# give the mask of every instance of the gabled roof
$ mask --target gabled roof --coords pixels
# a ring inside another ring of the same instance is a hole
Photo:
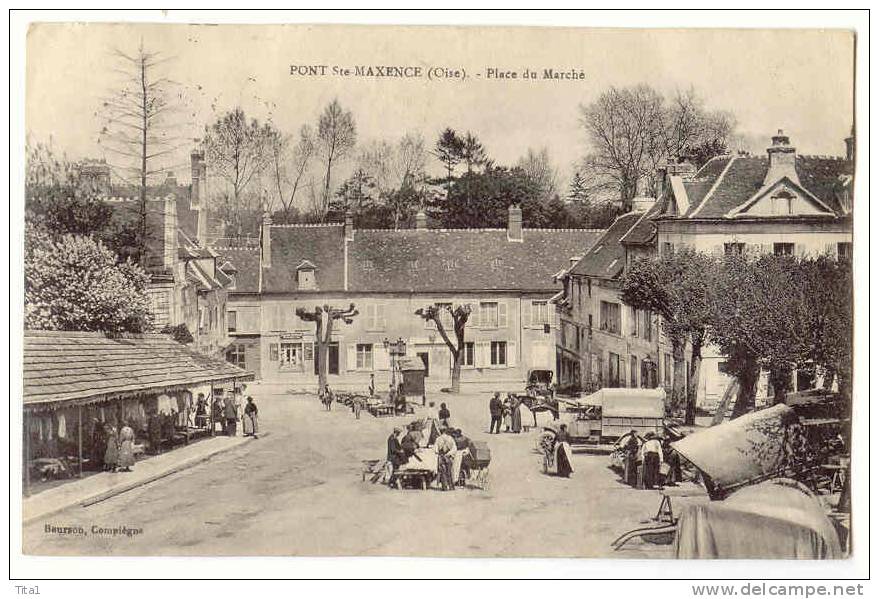
[[[655,240],[657,229],[655,222],[651,219],[662,212],[662,203],[657,201],[646,211],[638,221],[620,240],[621,244],[639,245],[650,244]]]
[[[693,179],[682,181],[689,200],[689,209],[682,217],[687,218],[710,219],[728,218],[728,214],[750,199],[763,188],[769,167],[769,156],[723,156],[712,159],[697,172]],[[795,171],[803,189],[827,206],[837,215],[845,214],[839,199],[853,171],[852,163],[842,158],[818,156],[803,156],[797,155],[795,159]],[[676,216],[673,211],[666,211],[666,216]]]
[[[218,262],[228,261],[234,266],[235,272],[226,269],[227,274],[234,274],[235,283],[233,292],[247,292],[251,293],[259,291],[260,247],[247,244],[239,246],[232,245],[216,246],[212,248],[222,257]]]
[[[23,347],[23,402],[26,409],[49,409],[62,403],[77,404],[96,402],[116,397],[148,392],[157,393],[196,385],[212,381],[249,380],[253,375],[221,359],[210,358],[189,349],[166,336],[156,334],[126,335],[112,339],[98,332],[25,331]]]
[[[608,279],[616,278],[623,271],[625,260],[625,249],[620,240],[633,230],[646,213],[642,211],[626,213],[618,217],[598,240],[587,254],[571,268],[570,272],[574,275]]]
[[[524,291],[556,291],[553,274],[568,266],[572,256],[582,255],[600,235],[600,230],[574,229],[561,230],[524,229],[522,242],[509,242],[506,229],[355,230],[346,250],[343,225],[271,226],[272,264],[263,269],[263,292],[299,292],[296,270],[305,260],[315,266],[316,289],[300,290],[309,293],[345,290],[345,266],[347,262],[347,290],[351,292],[441,292],[493,290]]]

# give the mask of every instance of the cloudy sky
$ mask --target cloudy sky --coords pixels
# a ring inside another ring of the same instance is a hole
[[[607,87],[646,83],[667,94],[692,86],[705,100],[707,108],[734,112],[741,132],[759,150],[779,127],[785,130],[801,153],[841,155],[852,123],[853,36],[845,31],[791,30],[674,30],[475,28],[292,26],[87,25],[41,24],[30,28],[27,50],[27,130],[34,139],[49,140],[71,158],[103,155],[95,141],[102,124],[99,104],[119,80],[110,50],[135,51],[139,43],[172,59],[162,69],[185,89],[188,105],[181,132],[193,137],[220,112],[239,105],[249,114],[262,119],[270,116],[281,129],[293,133],[304,123],[314,124],[323,106],[335,97],[355,115],[360,141],[397,138],[407,132],[420,131],[431,145],[444,126],[476,132],[498,164],[512,164],[530,147],[546,147],[564,176],[585,150],[585,138],[578,124],[578,105],[592,101]],[[352,68],[359,65],[438,67],[466,71],[467,79],[362,78],[331,75],[332,66]],[[489,79],[486,74],[492,68],[504,71],[583,70],[586,79],[573,81]],[[290,76],[290,65],[327,65],[328,75],[313,77]],[[189,180],[184,168],[179,168],[179,179]]]

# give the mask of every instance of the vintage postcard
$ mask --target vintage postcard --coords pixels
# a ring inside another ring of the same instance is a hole
[[[853,220],[869,199],[856,196],[855,34],[845,29],[634,29],[426,26],[33,22],[26,38],[24,189],[9,201],[23,207],[24,248],[23,391],[9,400],[21,420],[21,552],[27,556],[217,556],[693,559],[718,558],[845,560],[865,547],[866,505],[852,502],[852,406],[868,399],[853,392]]]

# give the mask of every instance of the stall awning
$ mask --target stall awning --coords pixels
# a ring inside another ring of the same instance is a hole
[[[168,336],[156,334],[127,334],[112,338],[97,332],[25,331],[23,365],[24,390],[23,402],[25,411],[52,409],[56,407],[94,403],[110,399],[147,393],[160,393],[210,383],[219,384],[232,381],[252,380],[254,375],[221,359],[204,356],[174,341]]]

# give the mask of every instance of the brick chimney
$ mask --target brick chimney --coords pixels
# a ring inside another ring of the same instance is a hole
[[[344,232],[346,241],[353,241],[354,235],[354,224],[353,213],[349,210],[345,212],[345,217]]]
[[[177,238],[177,220],[176,199],[173,194],[168,194],[163,200],[163,212],[164,216],[163,223],[163,267],[166,269],[173,269],[176,264],[178,259]]]
[[[261,256],[262,267],[271,267],[271,229],[272,221],[271,216],[267,211],[263,215],[260,238]]]
[[[507,231],[508,241],[521,242],[523,241],[522,219],[522,210],[517,204],[511,204],[508,210],[508,227]]]
[[[423,208],[422,208],[415,214],[416,230],[427,230],[427,216]]]
[[[788,136],[784,134],[783,130],[779,129],[777,135],[772,137],[772,144],[767,150],[769,158],[769,167],[764,181],[764,185],[771,185],[786,176],[794,182],[800,184],[795,167],[796,149],[790,145],[790,140]]]

